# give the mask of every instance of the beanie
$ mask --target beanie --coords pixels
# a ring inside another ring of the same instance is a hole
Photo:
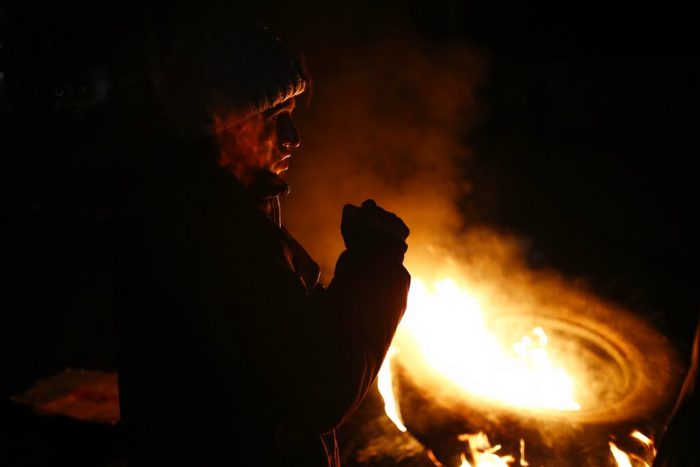
[[[183,140],[194,140],[213,135],[228,128],[220,122],[232,122],[262,112],[304,92],[309,81],[308,75],[298,59],[281,44],[278,38],[261,25],[243,21],[216,9],[212,9],[200,17],[198,21],[178,33],[173,39],[172,45],[157,62],[152,72],[156,102],[166,127]]]

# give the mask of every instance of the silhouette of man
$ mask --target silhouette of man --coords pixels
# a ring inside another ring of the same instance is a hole
[[[130,465],[264,466],[339,465],[334,429],[356,409],[373,383],[406,305],[410,276],[402,265],[409,230],[399,218],[367,200],[360,207],[345,205],[341,227],[346,249],[338,259],[334,278],[326,288],[319,283],[319,267],[281,224],[278,199],[288,191],[283,175],[300,140],[291,117],[297,96],[308,86],[308,77],[298,61],[264,28],[247,24],[217,10],[210,10],[185,27],[175,28],[171,40],[158,42],[158,58],[147,65],[154,119],[143,124],[137,146],[156,162],[128,209],[119,256],[118,300],[121,341],[120,392],[122,419],[128,444]]]

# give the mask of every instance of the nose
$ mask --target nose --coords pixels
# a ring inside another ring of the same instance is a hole
[[[283,113],[277,116],[277,138],[280,149],[284,151],[290,151],[299,147],[301,143],[297,129],[289,113]]]

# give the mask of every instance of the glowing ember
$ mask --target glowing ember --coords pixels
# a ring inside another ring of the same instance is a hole
[[[408,308],[399,332],[408,334],[432,369],[468,393],[505,404],[524,408],[575,411],[580,410],[580,405],[574,398],[574,382],[563,368],[553,363],[546,349],[548,341],[545,331],[540,327],[535,327],[529,335],[522,336],[519,341],[508,345],[488,328],[479,302],[466,288],[461,288],[451,279],[440,280],[430,289],[419,279],[414,279],[409,296]]]

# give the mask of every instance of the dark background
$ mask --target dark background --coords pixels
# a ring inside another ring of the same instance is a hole
[[[695,26],[689,9],[667,3],[648,6],[584,2],[553,6],[540,3],[438,1],[327,3],[268,2],[240,9],[263,19],[293,46],[302,47],[313,75],[321,81],[325,56],[345,53],[343,44],[370,39],[395,27],[412,30],[420,39],[433,44],[464,42],[481,49],[488,63],[487,78],[479,90],[479,118],[463,132],[475,155],[463,171],[474,187],[462,208],[483,222],[530,239],[529,259],[533,267],[552,267],[571,277],[583,279],[600,294],[652,319],[687,354],[698,311],[695,286],[698,256],[694,218],[696,175],[694,168],[700,98]],[[111,74],[95,79],[95,69],[120,70],[112,64],[130,45],[122,34],[141,11],[136,2],[79,3],[55,5],[45,2],[4,2],[0,10],[0,97],[2,104],[0,143],[3,222],[0,233],[4,274],[0,315],[0,397],[20,392],[36,379],[69,366],[114,369],[117,355],[109,265],[110,247],[117,218],[112,210],[120,188],[113,163],[87,157],[97,135],[109,125],[110,95],[101,100],[93,88],[102,80],[109,84]],[[79,95],[78,83],[86,82],[88,97]]]
[[[359,2],[292,8],[278,18],[279,6],[271,8],[262,15],[288,38],[302,45],[314,72],[323,76],[323,55],[342,54],[346,42],[374,40],[389,31],[411,31],[431,46],[466,44],[477,48],[486,62],[485,80],[477,89],[477,117],[464,128],[464,144],[472,149],[473,157],[464,163],[464,176],[473,187],[460,205],[465,217],[525,237],[529,243],[528,258],[532,267],[551,267],[576,280],[582,280],[601,295],[651,319],[686,350],[698,315],[695,283],[699,261],[693,217],[695,202],[694,137],[699,121],[699,63],[694,44],[698,36],[688,9],[673,3],[648,7],[625,2],[569,2],[555,5],[548,2],[463,2],[446,0],[435,2]]]

